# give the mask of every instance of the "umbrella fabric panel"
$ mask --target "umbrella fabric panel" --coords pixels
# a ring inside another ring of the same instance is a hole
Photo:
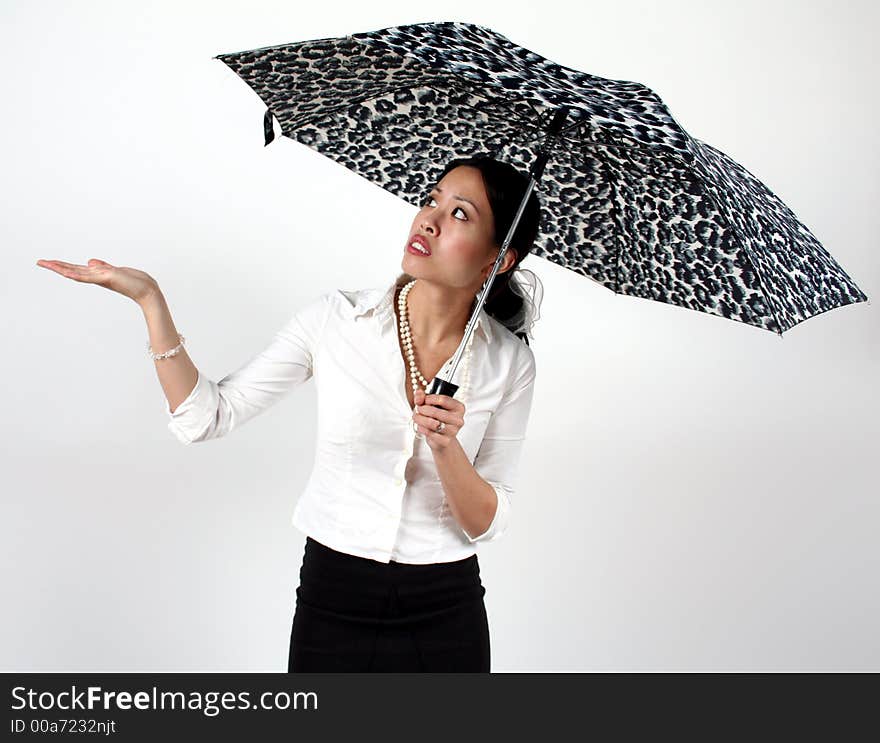
[[[618,258],[609,262],[615,269],[614,292],[662,302],[742,322],[776,332],[778,326],[751,259],[737,233],[737,226],[730,221],[713,196],[709,183],[695,169],[684,166],[676,159],[660,155],[651,157],[642,152],[608,153],[602,158],[603,178],[609,185],[612,208],[617,218]]]
[[[867,297],[813,234],[781,199],[750,171],[721,151],[704,142],[695,140],[699,145],[697,166],[713,199],[721,211],[726,222],[733,226],[751,271],[755,272],[760,290],[760,298],[747,295],[743,298],[758,312],[769,311],[775,320],[766,328],[780,333],[809,318],[840,306],[865,301]]]

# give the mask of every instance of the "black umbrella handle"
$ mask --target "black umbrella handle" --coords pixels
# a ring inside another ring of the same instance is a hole
[[[458,389],[459,385],[450,382],[438,377],[435,377],[426,394],[439,394],[454,397],[455,393]]]

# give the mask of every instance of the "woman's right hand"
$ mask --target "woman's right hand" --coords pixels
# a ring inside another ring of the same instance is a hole
[[[56,260],[38,259],[37,265],[50,269],[61,275],[79,282],[96,284],[126,296],[140,304],[159,291],[158,283],[148,274],[135,268],[114,266],[104,261],[93,258],[88,261],[88,265],[78,265]]]

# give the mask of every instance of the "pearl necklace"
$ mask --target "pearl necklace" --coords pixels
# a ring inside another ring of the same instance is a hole
[[[416,282],[416,278],[402,287],[398,298],[399,320],[398,326],[399,334],[405,349],[409,365],[411,382],[414,396],[420,382],[426,392],[429,383],[417,368],[415,360],[410,329],[408,319],[407,295]],[[475,333],[472,332],[466,346],[463,363],[464,367],[463,373],[464,379],[457,393],[457,398],[464,404],[467,397],[470,378],[470,365],[471,347]]]

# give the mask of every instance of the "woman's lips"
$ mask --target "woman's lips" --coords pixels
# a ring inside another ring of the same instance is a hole
[[[429,257],[431,254],[421,252],[421,251],[413,247],[411,243],[407,245],[407,250],[409,253],[423,257]]]

